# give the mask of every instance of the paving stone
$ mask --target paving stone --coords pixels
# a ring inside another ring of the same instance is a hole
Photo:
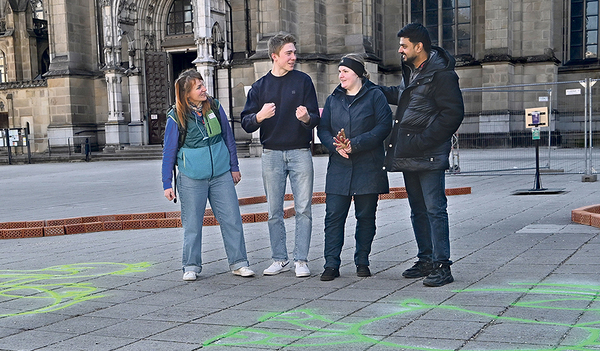
[[[232,276],[226,259],[219,226],[204,227],[203,271],[195,282],[181,280],[181,228],[154,228],[0,240],[0,288],[11,293],[0,295],[0,349],[77,350],[196,350],[212,339],[211,350],[264,350],[305,348],[312,350],[368,350],[427,349],[496,350],[547,349],[555,347],[582,348],[590,334],[579,326],[583,325],[598,333],[600,270],[600,228],[571,223],[571,210],[600,202],[600,183],[581,183],[570,175],[544,176],[545,187],[567,188],[568,193],[558,196],[511,196],[512,191],[531,181],[528,175],[493,176],[451,176],[446,179],[447,187],[471,187],[473,193],[448,197],[454,283],[438,288],[423,287],[422,279],[406,279],[400,275],[415,262],[417,253],[407,199],[381,200],[378,207],[376,235],[370,258],[373,277],[357,278],[353,262],[355,221],[352,210],[347,222],[340,277],[328,283],[319,280],[323,265],[323,239],[324,204],[313,204],[313,233],[309,258],[312,277],[299,279],[292,270],[275,276],[262,276],[262,271],[272,263],[267,222],[244,224],[249,262],[257,276],[248,279]],[[107,163],[1,166],[0,182],[32,190],[15,196],[11,207],[0,207],[2,221],[35,223],[42,220],[63,219],[91,221],[121,214],[164,214],[178,212],[180,207],[163,199],[160,178],[160,161],[110,162],[110,172],[105,171]],[[240,159],[244,180],[236,188],[239,197],[263,196],[260,159]],[[315,191],[323,191],[327,157],[315,157]],[[102,262],[142,266],[115,274],[108,269],[97,271]],[[285,219],[289,255],[293,257],[295,218]],[[14,314],[55,305],[61,307],[51,312],[22,315]],[[392,187],[403,187],[402,173],[389,174]],[[278,335],[272,344],[268,340],[269,332]],[[265,204],[255,204],[257,210],[266,211]],[[87,197],[79,196],[84,188],[89,192]],[[73,182],[60,181],[68,176]],[[365,340],[353,340],[362,334]]]

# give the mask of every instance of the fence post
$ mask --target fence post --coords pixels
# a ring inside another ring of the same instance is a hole
[[[551,168],[551,164],[550,166],[551,160],[551,134],[552,118],[553,114],[552,109],[552,88],[548,89],[549,99],[548,123],[548,156],[547,167],[550,171]]]
[[[28,157],[28,162],[30,165],[32,160],[31,151],[29,138],[29,134],[26,132],[29,131],[25,128],[24,127],[25,138],[27,151]]]
[[[597,176],[591,172],[591,168],[592,148],[591,150],[592,133],[591,112],[592,108],[591,103],[592,99],[591,88],[596,82],[596,81],[591,82],[590,78],[586,78],[585,81],[579,83],[584,86],[585,90],[584,122],[584,138],[585,158],[586,156],[585,165],[585,173],[582,177],[582,182],[594,182],[597,180]],[[589,122],[589,129],[588,126],[588,120]]]
[[[11,165],[12,165],[12,157],[11,152],[12,154],[11,148],[9,134],[9,129],[5,129],[5,137],[8,153],[8,164]]]

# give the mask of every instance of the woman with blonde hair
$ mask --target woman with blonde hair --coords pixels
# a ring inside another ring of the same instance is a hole
[[[184,231],[183,252],[183,280],[190,281],[195,280],[202,269],[202,226],[207,200],[210,201],[211,208],[220,226],[230,270],[236,275],[246,277],[255,275],[248,263],[240,211],[235,185],[241,180],[234,138],[224,110],[217,101],[208,95],[202,75],[193,68],[181,73],[175,84],[176,105],[169,111],[165,131],[162,167],[162,178],[165,197],[170,201],[176,199],[176,193],[172,186],[174,165],[177,165],[178,173],[176,182],[181,204],[181,218]]]
[[[392,128],[392,113],[385,97],[376,85],[371,82],[362,57],[354,53],[342,57],[338,67],[340,83],[326,100],[318,130],[318,135],[322,143],[329,151],[329,161],[327,169],[325,191],[326,195],[325,238],[324,254],[325,258],[324,271],[320,277],[321,281],[329,281],[339,277],[340,257],[344,240],[344,229],[351,202],[354,201],[356,222],[354,263],[358,277],[367,277],[371,275],[368,258],[376,229],[375,218],[379,194],[389,192],[387,173],[383,170],[384,152],[384,140]]]

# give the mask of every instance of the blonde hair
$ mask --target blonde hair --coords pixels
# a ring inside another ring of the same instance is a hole
[[[186,127],[186,119],[189,114],[191,114],[191,108],[187,99],[189,94],[196,84],[196,80],[203,82],[204,80],[201,74],[196,69],[192,68],[181,72],[181,73],[175,82],[175,103],[177,116],[181,126]],[[206,114],[210,108],[210,98],[202,102],[202,113]]]
[[[351,54],[344,55],[342,58],[342,59],[347,58],[351,59],[360,63],[361,63],[364,68],[365,73],[364,71],[363,77],[370,79],[370,75],[366,68],[365,61],[363,57],[359,54],[353,53],[349,53]]]

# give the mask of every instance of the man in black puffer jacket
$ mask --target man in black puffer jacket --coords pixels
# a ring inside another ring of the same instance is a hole
[[[417,261],[413,266],[402,273],[405,278],[426,277],[422,283],[427,286],[441,286],[454,281],[450,268],[451,263],[450,256],[449,229],[445,188],[445,170],[449,168],[449,153],[451,149],[451,138],[461,124],[464,114],[464,106],[457,75],[454,70],[455,60],[448,52],[441,48],[433,46],[426,28],[419,23],[412,23],[405,26],[398,34],[400,45],[398,52],[402,55],[402,83],[398,86],[380,88],[386,96],[388,103],[398,106],[384,165],[385,169],[390,172],[402,171],[411,210],[411,220],[418,248]]]

